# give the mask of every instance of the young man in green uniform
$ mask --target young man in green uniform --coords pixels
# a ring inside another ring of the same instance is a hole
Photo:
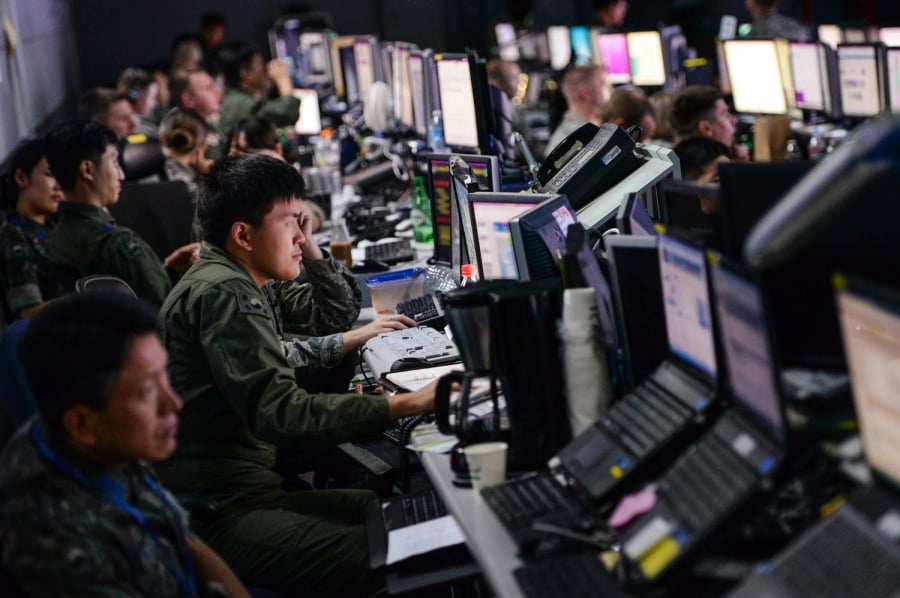
[[[105,208],[116,203],[124,176],[119,163],[116,135],[107,127],[94,121],[77,120],[60,125],[48,135],[46,149],[48,163],[66,198],[58,210],[60,218],[47,243],[48,257],[60,266],[60,281],[65,286],[73,285],[74,279],[95,274],[113,275],[125,281],[140,297],[156,306],[161,305],[171,287],[165,266],[181,273],[188,268],[195,246],[186,245],[167,257],[165,265],[146,242],[132,230],[117,225]]]
[[[199,213],[204,238],[199,261],[175,286],[163,306],[173,386],[185,400],[177,455],[158,471],[175,492],[201,493],[217,499],[221,515],[198,530],[248,585],[319,595],[364,595],[378,588],[380,580],[369,571],[362,512],[373,494],[363,491],[283,492],[281,477],[272,470],[278,448],[309,454],[345,441],[377,433],[397,418],[433,409],[434,384],[418,392],[397,395],[309,394],[295,382],[295,368],[314,361],[326,365],[381,331],[404,328],[415,323],[401,316],[381,317],[366,327],[343,333],[328,341],[313,338],[305,344],[285,341],[278,316],[263,290],[269,280],[295,280],[303,258],[312,269],[323,256],[307,236],[310,225],[299,209],[303,178],[291,166],[265,155],[237,155],[220,160],[201,182]],[[284,322],[292,320],[292,306],[280,303]]]

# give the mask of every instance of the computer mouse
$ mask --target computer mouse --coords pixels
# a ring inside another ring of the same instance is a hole
[[[391,366],[390,371],[392,373],[431,367],[432,364],[425,359],[412,357],[404,357],[396,360]]]

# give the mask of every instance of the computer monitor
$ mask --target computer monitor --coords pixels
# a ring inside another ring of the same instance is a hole
[[[606,249],[615,313],[619,335],[625,388],[630,389],[639,384],[655,370],[667,356],[668,351],[656,236],[620,236],[609,236],[606,242]]]
[[[888,97],[891,111],[895,114],[900,114],[900,47],[887,48],[886,55],[887,83]]]
[[[717,376],[717,369],[711,308],[707,280],[706,263],[702,250],[668,234],[657,235],[658,243],[658,255],[669,352],[714,380]]]
[[[900,384],[900,314],[898,308],[900,297],[894,289],[875,287],[862,281],[836,276],[838,315],[851,383],[852,394],[863,444],[866,460],[875,471],[894,484],[900,484],[900,444],[897,433],[900,428],[900,414],[895,406]]]
[[[380,56],[377,44],[374,39],[368,38],[359,38],[354,42],[353,49],[353,53],[355,64],[357,83],[360,102],[365,103],[368,99],[369,90],[373,82],[381,79],[376,75],[377,67]]]
[[[807,161],[783,161],[764,163],[740,162],[723,163],[719,165],[719,208],[716,215],[721,233],[720,247],[724,253],[735,259],[740,259],[741,251],[747,236],[760,219],[774,206],[805,176],[811,171],[814,163]]]
[[[535,280],[561,278],[559,265],[560,257],[565,254],[569,226],[578,222],[574,211],[564,195],[545,195],[545,201],[512,219],[510,225],[520,280]],[[618,337],[612,305],[611,291],[594,255],[585,240],[578,252],[578,263],[588,285],[594,289],[597,302],[599,319],[609,346],[618,347]]]
[[[427,110],[428,104],[424,59],[420,51],[414,49],[409,51],[408,62],[408,70],[413,117],[413,128],[421,138],[427,137],[427,129],[432,115]]]
[[[339,58],[343,82],[344,96],[349,105],[356,105],[362,103],[362,97],[360,93],[359,80],[357,76],[354,46],[352,44],[338,48]]]
[[[592,63],[593,59],[593,53],[591,47],[591,38],[589,29],[585,26],[574,26],[569,29],[571,46],[574,57],[574,65],[588,65]]]
[[[315,89],[293,89],[293,95],[300,100],[300,105],[298,117],[294,127],[297,134],[302,135],[317,135],[321,132],[322,128],[318,94]]]
[[[394,44],[391,59],[392,66],[391,71],[391,83],[393,99],[394,116],[401,125],[410,128],[414,128],[415,124],[412,83],[409,66],[410,56],[410,48],[402,44]]]
[[[895,224],[900,218],[900,203],[897,199],[900,177],[895,148],[900,139],[900,128],[893,118],[883,117],[869,120],[856,128],[851,142],[843,144],[833,151],[796,185],[756,224],[747,237],[742,254],[747,263],[762,274],[771,297],[777,341],[785,365],[805,367],[841,367],[844,361],[829,278],[832,271],[842,269],[890,285],[900,285],[900,264],[892,257],[900,253],[900,243]]]
[[[878,31],[878,40],[874,41],[881,41],[886,47],[900,47],[900,27],[881,27]]]
[[[503,22],[505,23],[497,23],[494,28],[498,49],[499,57],[503,60],[517,62],[520,58],[520,54],[517,42],[515,28],[511,23]]]
[[[434,248],[433,262],[450,267],[459,266],[461,258],[460,238],[458,230],[454,231],[453,218],[456,208],[452,208],[456,200],[454,187],[451,182],[450,163],[451,154],[434,153],[424,156],[428,173],[428,189],[431,201]],[[496,156],[482,155],[467,155],[453,154],[461,156],[486,188],[491,191],[500,189],[500,172],[499,161]]]
[[[569,64],[572,56],[572,49],[568,27],[562,26],[552,26],[547,29],[546,35],[549,52],[549,60],[551,68],[558,71],[564,70]]]
[[[347,91],[345,83],[344,66],[344,62],[345,58],[342,54],[342,49],[351,48],[351,54],[355,38],[354,36],[338,36],[330,39],[330,62],[335,95],[342,99],[347,100]],[[355,70],[355,59],[349,59],[353,64],[353,69]],[[353,79],[355,80],[355,72]]]
[[[666,68],[660,34],[656,31],[643,31],[626,33],[630,69],[631,73],[631,80],[634,85],[652,87],[666,85]]]
[[[542,201],[544,197],[530,193],[495,193],[477,192],[469,194],[469,203],[475,234],[476,259],[482,280],[503,279],[519,280],[519,272],[517,267],[510,226],[510,220]]]
[[[435,58],[437,69],[438,85],[443,117],[444,140],[447,146],[457,151],[476,152],[486,148],[485,134],[483,120],[487,115],[479,114],[478,107],[480,99],[476,95],[474,65],[471,55],[463,54],[437,54]]]
[[[597,52],[602,65],[606,72],[607,80],[610,84],[623,84],[631,82],[631,74],[627,38],[625,34],[612,33],[610,34],[600,34],[596,36]]]
[[[791,72],[793,83],[795,101],[799,109],[830,113],[830,92],[827,80],[828,73],[824,53],[824,48],[815,42],[790,42]]]
[[[656,234],[654,222],[646,208],[640,193],[632,192],[627,195],[625,200],[620,207],[617,216],[617,223],[620,234],[629,235],[652,236]]]
[[[683,65],[684,60],[688,57],[689,51],[687,40],[680,25],[667,25],[660,30],[662,45],[666,66],[666,89],[678,89],[684,86],[686,79],[685,69]]]
[[[843,42],[843,34],[840,27],[836,25],[818,25],[817,32],[818,40],[832,48],[832,49],[836,49],[839,44]]]
[[[783,441],[787,438],[787,428],[780,393],[780,375],[776,366],[762,290],[757,282],[734,265],[729,263],[716,254],[710,252],[708,259],[712,289],[714,293],[719,334],[724,355],[729,389],[733,400],[776,437]]]
[[[724,53],[736,112],[751,114],[786,114],[788,110],[788,103],[786,98],[777,47],[774,40],[729,40],[724,42]]]
[[[301,85],[311,87],[317,87],[326,85],[332,82],[329,54],[329,33],[324,31],[310,31],[300,33],[298,39],[298,55],[299,69],[301,73]]]
[[[844,116],[866,118],[876,116],[885,110],[883,64],[883,47],[879,44],[839,44],[837,52],[840,94]]]

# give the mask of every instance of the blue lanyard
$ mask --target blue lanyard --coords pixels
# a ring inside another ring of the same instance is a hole
[[[9,220],[13,225],[25,232],[26,224],[17,213],[16,215],[11,216]],[[47,232],[46,228],[42,225],[38,225],[37,229],[34,232],[35,236],[42,241],[45,241],[47,236]]]
[[[38,449],[46,458],[64,473],[89,490],[100,494],[127,513],[147,534],[159,549],[161,554],[169,561],[168,566],[175,577],[180,588],[182,596],[190,597],[198,594],[196,580],[190,555],[184,540],[185,532],[175,518],[176,544],[176,551],[180,553],[182,573],[176,563],[171,563],[171,558],[167,557],[168,551],[161,541],[155,529],[142,513],[124,499],[124,491],[116,482],[104,476],[99,483],[90,480],[55,453],[41,437],[37,426],[37,422],[33,422],[30,429],[31,438]],[[149,474],[144,474],[143,481],[171,512],[176,512],[174,505]]]

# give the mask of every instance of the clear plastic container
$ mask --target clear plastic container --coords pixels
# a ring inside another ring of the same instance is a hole
[[[395,313],[395,308],[398,303],[424,295],[426,274],[424,268],[410,268],[408,269],[369,276],[365,280],[370,292],[373,307],[378,314],[386,314]]]

